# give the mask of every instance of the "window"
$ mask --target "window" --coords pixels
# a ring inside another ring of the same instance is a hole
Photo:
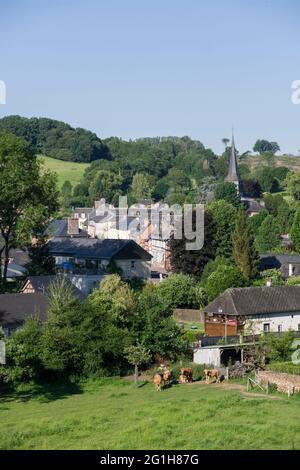
[[[263,326],[263,331],[266,332],[270,332],[270,324],[268,323],[264,323]]]
[[[278,331],[279,333],[282,332],[282,325],[278,325]]]
[[[135,267],[135,261],[131,261],[131,269],[134,269]]]

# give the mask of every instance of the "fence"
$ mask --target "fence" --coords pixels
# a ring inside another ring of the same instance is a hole
[[[260,340],[261,335],[251,335],[243,336],[241,335],[229,336],[226,338],[223,336],[202,336],[199,342],[201,347],[226,344],[226,345],[244,343],[253,343]],[[267,333],[262,333],[265,335],[270,335],[268,334],[274,335],[279,337],[285,334],[282,332],[269,332]],[[300,331],[293,331],[294,338],[300,338]]]

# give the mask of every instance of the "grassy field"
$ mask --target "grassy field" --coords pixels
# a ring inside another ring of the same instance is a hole
[[[250,449],[300,449],[300,397],[251,395],[220,384],[204,384],[176,385],[161,392],[156,392],[150,383],[137,388],[132,382],[117,379],[108,381],[88,383],[82,388],[74,386],[43,390],[45,394],[10,396],[1,396],[0,401],[0,449]]]
[[[78,183],[83,175],[85,170],[89,165],[84,163],[67,162],[44,156],[39,156],[39,159],[43,160],[46,168],[57,173],[58,177],[58,185],[60,189],[64,182],[64,181],[69,180],[73,187]]]
[[[275,156],[270,160],[267,159],[259,155],[250,155],[240,160],[239,164],[246,164],[253,170],[261,165],[266,165],[270,164],[276,167],[286,167],[293,171],[300,171],[300,157],[294,156]]]

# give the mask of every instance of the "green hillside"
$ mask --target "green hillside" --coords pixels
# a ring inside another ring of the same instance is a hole
[[[64,181],[69,180],[73,187],[77,184],[83,175],[85,170],[89,165],[89,164],[84,163],[68,162],[40,155],[39,158],[40,160],[44,161],[45,168],[46,168],[57,173],[58,177],[58,185],[60,189],[64,182]]]

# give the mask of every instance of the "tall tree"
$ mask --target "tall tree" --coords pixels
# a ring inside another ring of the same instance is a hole
[[[215,225],[212,216],[209,212],[205,211],[204,218],[204,243],[202,249],[193,251],[186,249],[186,244],[188,241],[183,235],[182,239],[175,239],[172,236],[169,243],[170,251],[170,260],[173,271],[193,275],[196,277],[200,278],[204,268],[208,261],[214,258],[215,254],[215,246],[214,233]],[[196,220],[195,213],[193,213],[193,230],[196,231]]]
[[[252,234],[250,224],[247,216],[244,211],[240,211],[237,218],[236,223],[235,229],[233,235],[233,257],[237,266],[242,273],[246,279],[253,279],[257,274],[259,260],[259,256],[255,246],[254,238]]]
[[[141,173],[138,173],[133,176],[132,185],[132,198],[133,198],[135,202],[145,199],[150,199],[152,195],[153,189],[153,188],[150,181],[150,177]]]
[[[291,237],[297,251],[298,252],[300,252],[300,208],[298,208],[295,214],[291,230]]]
[[[217,185],[214,192],[216,201],[217,200],[223,200],[231,204],[236,207],[240,207],[240,200],[236,187],[234,183],[228,182],[222,182]]]
[[[280,229],[277,222],[275,217],[271,215],[268,215],[261,224],[259,228],[255,239],[255,243],[257,248],[260,253],[267,253],[278,247],[280,244]]]
[[[56,178],[54,174],[48,171],[43,171],[41,164],[38,160],[30,143],[12,134],[0,134],[0,230],[4,243],[0,255],[4,254],[3,280],[6,281],[10,248],[31,243],[31,235],[43,232],[52,215],[58,210],[58,192],[56,188]]]
[[[232,238],[233,232],[235,228],[235,224],[237,215],[237,209],[231,204],[223,200],[218,200],[213,202],[209,205],[208,209],[211,213],[215,224],[214,236],[216,244],[216,256],[222,256],[226,258],[232,257]]]
[[[280,150],[280,148],[277,142],[270,142],[266,140],[262,139],[263,140],[257,140],[253,148],[253,149],[255,152],[259,152],[261,154],[269,153],[273,155],[278,151]]]

